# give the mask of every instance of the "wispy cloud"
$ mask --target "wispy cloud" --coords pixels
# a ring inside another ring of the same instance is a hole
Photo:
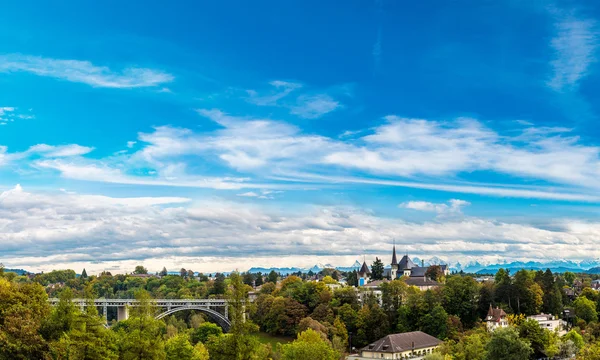
[[[306,93],[295,96],[290,96],[290,94],[302,88],[303,84],[286,81],[276,80],[269,83],[274,89],[266,94],[259,93],[255,90],[246,90],[248,96],[245,101],[261,106],[275,106],[289,109],[290,113],[306,119],[313,119],[321,117],[333,111],[342,107],[342,104],[330,95],[325,93]]]
[[[377,71],[380,69],[381,65],[383,51],[382,48],[382,28],[380,25],[378,28],[376,40],[373,46],[372,55],[373,55],[374,63],[375,70]]]
[[[552,74],[550,78],[547,82],[548,86],[557,91],[561,92],[576,89],[581,79],[588,74],[589,66],[596,61],[595,55],[598,45],[598,35],[596,22],[594,20],[577,17],[571,12],[564,14],[564,11],[554,9],[553,12],[557,19],[555,25],[556,34],[552,39],[550,44],[554,52],[554,58],[551,62]]]
[[[261,106],[274,106],[278,105],[278,101],[282,99],[287,96],[295,90],[302,88],[302,84],[293,82],[279,80],[275,80],[270,82],[269,84],[274,87],[274,90],[268,94],[264,95],[259,95],[258,91],[252,90],[247,90],[248,96],[246,100],[251,103]]]
[[[466,201],[458,199],[451,199],[448,204],[442,203],[435,203],[423,201],[411,201],[405,202],[400,204],[399,207],[414,210],[428,212],[434,212],[438,214],[458,214],[462,213],[462,208],[466,206],[470,205],[470,203]]]
[[[15,107],[3,106],[5,107],[0,107],[0,125],[6,125],[13,122],[17,120],[26,120],[33,119],[36,117],[31,113],[31,109],[27,111],[21,111]]]
[[[83,83],[94,87],[117,88],[129,88],[152,87],[173,81],[173,75],[157,70],[147,68],[133,67],[129,67],[119,71],[115,71],[105,66],[97,66],[88,61],[55,59],[36,56],[30,56],[18,54],[0,55],[0,72],[26,72],[41,76],[50,77],[79,83]]]
[[[297,98],[296,105],[291,107],[291,113],[300,117],[308,119],[313,119],[321,117],[341,107],[341,104],[330,96],[326,94],[319,94],[315,95],[304,95]]]
[[[82,146],[77,144],[73,144],[60,146],[53,146],[45,144],[39,144],[29,148],[26,153],[29,154],[35,153],[36,154],[41,154],[46,157],[51,157],[55,158],[66,157],[78,156],[88,154],[95,149],[91,147]]]

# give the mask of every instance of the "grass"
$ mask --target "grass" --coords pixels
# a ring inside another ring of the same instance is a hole
[[[282,343],[280,344],[285,344],[290,342],[293,341],[293,338],[278,336],[271,335],[263,332],[260,332],[256,334],[261,343],[266,344],[271,344],[273,350],[277,350],[277,344]]]

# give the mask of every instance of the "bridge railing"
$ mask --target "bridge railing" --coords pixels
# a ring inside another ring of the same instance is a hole
[[[155,306],[164,307],[187,306],[193,305],[195,306],[218,307],[227,306],[227,300],[223,299],[152,299],[148,302]],[[94,306],[107,306],[111,307],[134,306],[139,306],[139,301],[135,299],[94,299]],[[73,303],[83,306],[87,306],[88,300],[77,298],[72,300]],[[55,305],[61,300],[57,298],[49,298],[48,301],[51,305]]]

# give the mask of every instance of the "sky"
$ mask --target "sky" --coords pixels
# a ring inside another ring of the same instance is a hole
[[[600,3],[589,1],[304,1],[121,2],[86,3],[67,1],[30,5],[15,1],[0,5],[0,260],[6,267],[42,271],[64,268],[126,272],[143,263],[150,271],[188,269],[204,272],[246,270],[252,266],[309,267],[319,262],[348,267],[358,259],[390,261],[393,243],[402,254],[462,263],[562,259],[578,261],[600,259],[600,149],[598,59]]]

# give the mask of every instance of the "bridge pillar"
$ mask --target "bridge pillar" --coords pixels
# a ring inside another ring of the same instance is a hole
[[[117,309],[117,321],[120,321],[127,320],[129,316],[128,309],[128,307],[126,306],[119,306]]]
[[[103,314],[104,322],[107,323],[108,323],[107,316],[107,310],[108,308],[106,300],[105,300],[103,304]]]

